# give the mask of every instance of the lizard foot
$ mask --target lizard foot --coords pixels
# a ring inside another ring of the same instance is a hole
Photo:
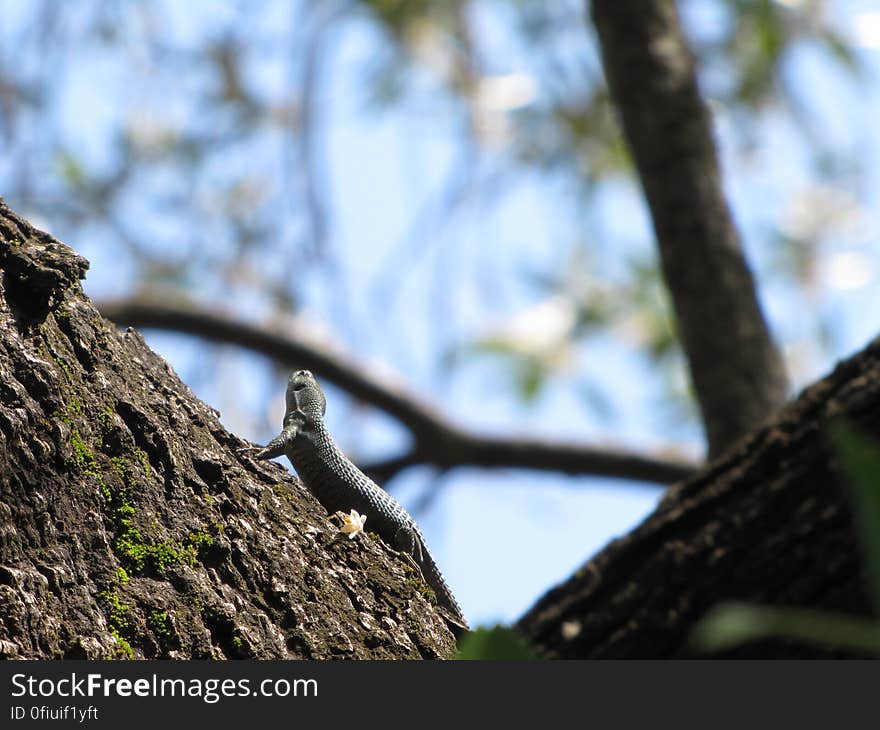
[[[424,576],[420,567],[412,556],[406,552],[402,551],[399,551],[398,554],[407,565],[413,569],[418,576],[420,576],[423,582],[426,582]]]
[[[243,447],[235,449],[236,453],[242,456],[249,456],[256,460],[262,460],[266,458],[263,454],[267,450],[261,446],[252,445],[252,446]]]
[[[423,554],[421,542],[413,530],[407,526],[403,526],[396,531],[394,541],[399,553],[406,563],[411,567],[421,576],[424,582],[424,576],[420,564],[423,559]]]

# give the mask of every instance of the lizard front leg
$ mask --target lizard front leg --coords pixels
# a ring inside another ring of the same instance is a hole
[[[248,447],[237,450],[241,453],[248,452],[253,452],[251,455],[258,460],[266,460],[278,457],[284,455],[292,443],[297,434],[297,430],[296,426],[291,424],[287,426],[265,447]]]

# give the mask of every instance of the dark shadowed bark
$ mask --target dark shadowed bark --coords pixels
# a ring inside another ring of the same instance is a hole
[[[795,606],[859,615],[871,613],[860,546],[854,531],[849,496],[836,467],[825,428],[830,419],[843,417],[862,432],[880,441],[880,338],[861,353],[840,364],[831,375],[811,387],[782,411],[777,421],[752,435],[695,477],[672,488],[653,515],[631,533],[609,545],[561,585],[551,590],[519,621],[519,628],[549,656],[566,658],[617,657],[668,658],[692,655],[687,638],[696,621],[721,600],[736,600],[781,606]],[[763,642],[744,647],[733,655],[756,657],[824,656],[823,652],[780,642]]]
[[[605,73],[648,201],[659,248],[662,271],[674,306],[678,332],[687,358],[708,441],[710,455],[716,455],[774,415],[785,401],[787,376],[757,301],[754,283],[722,190],[710,116],[698,90],[693,58],[684,40],[673,0],[592,0],[592,16],[601,45]]]
[[[67,247],[17,217],[0,200],[0,658],[176,657],[181,658],[399,658],[448,657],[455,651],[454,639],[425,596],[426,588],[391,550],[367,535],[352,541],[342,539],[319,504],[278,464],[257,464],[234,451],[247,444],[225,431],[215,412],[197,399],[133,329],[122,334],[96,311],[79,286],[88,264]]]

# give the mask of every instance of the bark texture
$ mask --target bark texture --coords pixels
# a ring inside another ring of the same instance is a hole
[[[694,478],[671,488],[657,509],[639,528],[610,544],[561,585],[548,592],[519,622],[519,629],[548,656],[566,658],[667,658],[693,656],[687,640],[696,621],[721,600],[738,600],[778,606],[796,606],[859,615],[870,615],[868,584],[853,523],[849,495],[836,466],[825,429],[829,419],[843,417],[862,432],[880,441],[880,338],[857,355],[839,364],[832,374],[809,388],[782,412],[777,421],[749,437]],[[760,642],[741,648],[731,655],[754,657],[799,657],[828,656],[825,652],[780,642]]]
[[[16,216],[0,201],[0,658],[440,658],[454,654],[455,641],[408,566],[383,544],[366,536],[353,542],[340,537],[319,504],[279,464],[258,464],[236,454],[236,448],[248,445],[223,429],[216,412],[199,401],[133,329],[121,334],[95,310],[79,285],[89,264],[70,249]]]
[[[660,252],[661,266],[674,308],[678,330],[689,365],[708,440],[710,457],[718,454],[748,433],[767,422],[785,402],[787,386],[784,365],[763,316],[734,222],[723,195],[709,112],[699,93],[693,59],[683,37],[674,0],[592,0],[592,16],[600,41],[606,77],[645,191]]]

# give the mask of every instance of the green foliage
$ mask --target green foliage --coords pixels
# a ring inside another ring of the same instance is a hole
[[[103,498],[106,501],[110,499],[110,492],[105,482],[103,474],[98,461],[93,452],[86,442],[77,428],[71,425],[71,446],[73,450],[73,463],[86,474],[94,478],[98,483]]]
[[[98,416],[100,424],[105,431],[111,427],[115,416],[115,412],[111,405],[105,405],[100,412]]]
[[[842,421],[830,425],[829,432],[841,465],[852,494],[856,521],[862,537],[875,605],[880,611],[880,448],[876,442],[867,438]]]
[[[98,598],[106,605],[108,617],[108,628],[117,641],[117,651],[119,656],[130,659],[134,656],[132,648],[127,638],[131,629],[129,617],[130,605],[123,603],[115,590],[99,592]]]
[[[164,652],[168,650],[179,646],[179,640],[174,628],[171,618],[166,611],[154,610],[147,614],[146,620],[149,627],[153,632],[159,645]]]
[[[437,605],[437,600],[435,592],[422,580],[410,574],[405,580],[406,584],[410,586],[415,590],[427,601],[433,604]]]
[[[57,172],[61,180],[65,182],[72,190],[78,191],[82,191],[88,186],[88,173],[80,160],[68,151],[63,151],[58,153],[56,160],[56,166]]]
[[[134,513],[134,509],[125,506],[125,516],[120,522],[123,531],[117,538],[115,542],[116,553],[126,566],[136,574],[151,572],[163,577],[168,570],[179,565],[195,565],[201,551],[213,544],[213,537],[206,532],[197,532],[190,534],[183,542],[174,540],[152,541],[145,540],[141,532],[130,524]]]
[[[725,651],[751,641],[774,638],[800,642],[827,649],[841,649],[864,653],[880,653],[880,624],[867,620],[801,609],[769,607],[738,603],[724,603],[715,608],[695,627],[691,640],[695,647],[706,652]]]
[[[245,643],[241,636],[241,635],[237,628],[233,630],[231,644],[237,653],[241,654],[245,648]]]
[[[68,382],[72,382],[72,372],[69,365],[67,363],[63,358],[56,356],[52,356],[52,358],[55,363],[63,373],[65,377]]]
[[[113,457],[110,461],[111,468],[118,481],[111,487],[104,482],[93,455],[89,452],[91,461],[86,460],[88,473],[96,472],[100,479],[105,514],[109,517],[117,534],[114,544],[115,553],[124,566],[119,569],[127,581],[129,572],[135,575],[142,575],[149,572],[159,576],[165,575],[169,569],[182,564],[194,565],[200,553],[212,545],[215,539],[207,529],[190,533],[183,541],[147,539],[135,524],[137,510],[131,499],[131,480],[137,469],[132,464],[132,458],[139,463],[147,478],[151,473],[146,453],[141,449],[133,447],[130,457]],[[216,522],[212,529],[218,533],[222,530],[222,525]]]
[[[145,476],[149,477],[152,472],[148,456],[144,450],[136,447],[132,450],[135,457],[140,464],[144,472]]]
[[[462,660],[519,660],[538,659],[536,655],[513,629],[499,624],[490,628],[481,627],[467,633],[460,642],[458,654],[456,658]]]

